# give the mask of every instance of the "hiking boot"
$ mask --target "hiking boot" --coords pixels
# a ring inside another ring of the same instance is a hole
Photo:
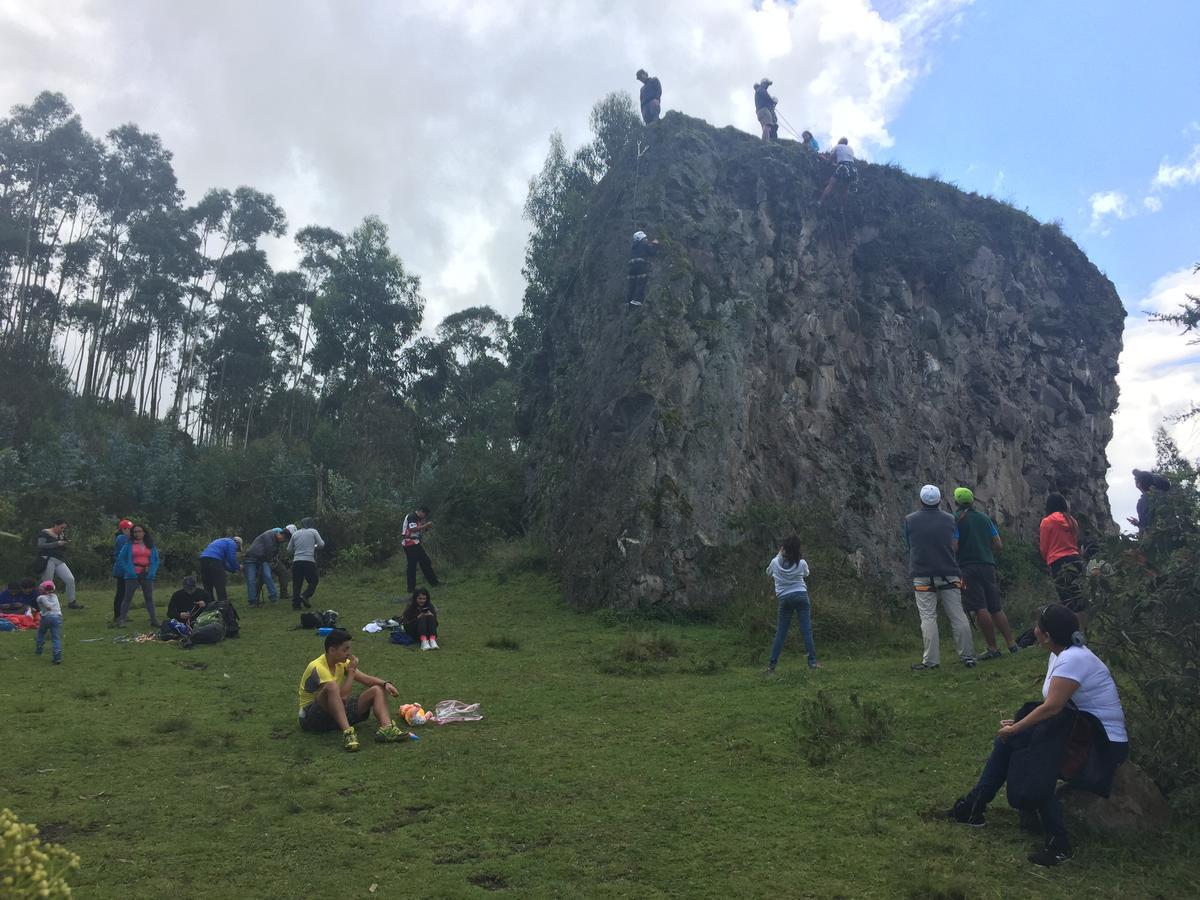
[[[376,741],[383,743],[401,742],[407,739],[406,733],[403,731],[394,722],[386,726],[382,727],[377,730],[375,737]]]
[[[420,648],[423,652],[431,649],[430,642],[426,637],[422,637],[420,641]]]
[[[968,795],[958,799],[953,806],[947,813],[947,817],[959,823],[978,828],[986,826],[985,807],[979,808],[973,799]]]
[[[939,664],[935,663],[931,663],[920,662],[911,665],[911,671],[922,671],[931,670],[939,668]]]
[[[429,649],[434,650],[440,649],[435,635],[429,638]]]
[[[979,657],[979,661],[986,661],[1001,658],[1003,654],[998,650],[988,650]]]
[[[360,745],[354,727],[352,726],[343,731],[343,742],[345,750],[349,752],[357,752]]]
[[[312,609],[311,604],[307,598],[302,598],[301,602],[302,602],[304,609]]]
[[[1065,839],[1050,838],[1042,849],[1029,854],[1027,858],[1031,863],[1043,867],[1054,867],[1073,858],[1073,852]]]

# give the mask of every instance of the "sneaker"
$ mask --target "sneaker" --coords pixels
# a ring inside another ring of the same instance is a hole
[[[403,741],[407,738],[405,734],[394,722],[386,726],[382,727],[377,730],[375,737],[376,741],[383,743],[398,742]]]
[[[43,654],[43,646],[39,645],[35,647],[35,655],[39,656]]]
[[[977,660],[973,657],[962,660],[964,666],[969,669],[973,669],[977,664]]]
[[[774,675],[776,670],[775,665],[768,665],[764,671],[764,676],[770,676]]]
[[[55,654],[52,660],[53,664],[57,665],[62,663],[62,654]]]
[[[988,650],[979,657],[979,661],[986,661],[1001,658],[1003,654],[998,650]]]
[[[432,649],[430,645],[430,641],[426,638],[421,638],[420,645],[420,650],[424,651]]]
[[[437,641],[436,636],[429,638],[429,649],[434,650],[440,649]]]
[[[1033,864],[1047,868],[1056,866],[1073,858],[1073,852],[1068,844],[1064,842],[1060,843],[1051,838],[1042,849],[1029,854],[1027,858]]]
[[[349,752],[357,752],[360,745],[354,727],[352,726],[343,731],[343,742],[345,750]]]
[[[947,813],[947,817],[959,823],[978,828],[986,826],[985,808],[975,809],[975,803],[968,797],[964,796],[956,801],[954,805]]]
[[[1018,645],[1014,644],[1008,648],[1009,655],[1018,653],[1022,649]]]
[[[817,662],[809,665],[808,667],[810,670],[819,669],[823,669],[823,664]]]
[[[911,671],[922,671],[931,670],[939,668],[939,664],[935,663],[930,664],[923,662],[911,664]]]

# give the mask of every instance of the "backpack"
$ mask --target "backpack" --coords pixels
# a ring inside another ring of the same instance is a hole
[[[219,622],[223,625],[224,637],[233,638],[238,637],[240,630],[238,613],[231,603],[218,601],[207,606],[196,618],[194,624],[195,628]]]
[[[307,629],[315,629],[321,627],[321,617],[312,612],[303,612],[300,616],[300,627]]]
[[[337,621],[339,617],[339,613],[333,610],[326,610],[320,614],[321,627],[327,627],[332,628],[337,627]]]

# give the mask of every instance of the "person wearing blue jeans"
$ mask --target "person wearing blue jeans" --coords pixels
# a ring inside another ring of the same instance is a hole
[[[767,671],[774,671],[783,647],[794,613],[797,619],[806,646],[808,666],[812,669],[821,667],[817,660],[811,625],[811,604],[806,585],[805,579],[810,573],[808,565],[802,557],[799,537],[793,534],[784,540],[776,557],[771,560],[765,573],[773,577],[778,601],[778,623]]]
[[[62,626],[63,622],[60,603],[55,593],[55,584],[48,580],[40,585],[37,600],[40,616],[36,640],[35,655],[42,655],[46,636],[48,632],[51,640],[54,665],[62,662]]]
[[[278,599],[278,589],[274,580],[270,564],[277,557],[281,544],[289,539],[290,535],[282,528],[276,527],[258,535],[246,550],[242,562],[245,573],[249,606],[258,605],[259,585],[260,581],[266,588],[270,602],[275,603]]]

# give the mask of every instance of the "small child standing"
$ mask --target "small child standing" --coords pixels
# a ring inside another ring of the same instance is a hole
[[[55,584],[48,580],[41,582],[37,603],[41,615],[37,633],[35,655],[42,655],[46,633],[50,632],[54,664],[60,664],[62,660],[62,627],[63,621],[60,603],[55,593]]]
[[[437,639],[437,610],[432,604],[429,592],[424,588],[419,588],[413,592],[411,599],[402,616],[402,626],[409,636],[420,641],[420,650],[439,650]]]

